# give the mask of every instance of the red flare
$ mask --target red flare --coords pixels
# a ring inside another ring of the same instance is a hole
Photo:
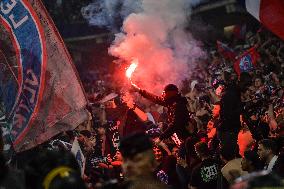
[[[131,79],[131,77],[136,68],[137,68],[138,64],[138,60],[136,59],[134,60],[133,60],[131,64],[126,71],[126,77],[129,79]]]

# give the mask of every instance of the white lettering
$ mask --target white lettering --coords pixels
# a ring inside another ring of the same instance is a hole
[[[31,88],[26,85],[24,86],[24,90],[28,90],[26,91],[30,92],[31,96],[29,100],[31,104],[32,102],[32,105],[35,101],[36,94],[36,90]]]
[[[2,1],[0,5],[1,9],[1,13],[2,12],[5,14],[9,14],[12,9],[14,8],[17,3],[15,0],[11,0],[12,3],[11,4],[7,3],[5,4],[7,5],[5,5],[7,9],[4,9],[3,4],[3,3]]]
[[[28,76],[24,83],[25,83],[24,88],[24,90],[28,90],[26,91],[30,92],[31,96],[29,100],[31,104],[32,102],[32,105],[35,101],[36,95],[36,90],[30,87],[31,86],[37,86],[39,84],[38,80],[36,76],[32,70],[28,70],[27,73]]]
[[[11,21],[14,28],[15,29],[17,29],[19,27],[28,20],[28,16],[27,15],[23,17],[20,21],[16,22],[14,19],[14,15],[13,14],[9,16],[9,18]]]

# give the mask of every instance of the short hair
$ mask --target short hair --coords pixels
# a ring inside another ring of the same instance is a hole
[[[165,86],[164,91],[166,92],[170,91],[174,91],[178,92],[178,87],[176,85],[172,84],[169,84]]]
[[[270,139],[264,139],[258,142],[258,146],[259,145],[261,144],[265,149],[270,150],[275,154],[276,153],[278,148],[277,149],[277,145],[275,141]]]
[[[219,101],[218,101],[213,104],[214,106],[217,105],[221,106],[221,102]]]
[[[258,75],[256,75],[254,79],[255,82],[256,79],[260,79],[263,84],[264,82],[264,78],[262,76]]]
[[[195,144],[195,148],[196,152],[202,156],[208,156],[209,154],[209,149],[207,143],[200,141],[202,142],[199,142]]]

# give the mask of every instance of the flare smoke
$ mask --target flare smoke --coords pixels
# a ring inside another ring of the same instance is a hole
[[[123,1],[115,0],[106,0],[103,7],[110,7],[115,5],[117,11],[110,11],[106,14],[101,11],[101,15],[96,18],[101,19],[101,22],[107,20],[109,24],[115,22],[111,17],[119,17],[123,19],[123,24],[121,28],[121,32],[116,34],[113,43],[109,49],[110,54],[128,63],[125,67],[129,66],[131,60],[136,59],[140,62],[132,77],[132,81],[141,87],[156,92],[161,91],[164,85],[171,83],[180,85],[183,80],[189,77],[191,72],[199,59],[206,56],[205,52],[201,49],[199,44],[186,29],[191,9],[190,1],[186,0],[149,0],[133,1],[127,0]],[[191,1],[196,5],[199,1]],[[94,16],[90,18],[96,19]]]

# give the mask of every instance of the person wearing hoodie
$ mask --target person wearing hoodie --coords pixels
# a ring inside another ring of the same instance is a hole
[[[173,84],[170,84],[166,85],[161,96],[157,96],[148,92],[148,91],[140,89],[139,87],[132,83],[132,87],[134,91],[138,92],[145,98],[155,103],[163,106],[167,108],[168,109],[167,114],[167,123],[168,127],[163,131],[159,137],[155,142],[157,144],[161,143],[161,141],[170,137],[171,137],[175,132],[179,139],[185,141],[186,138],[190,135],[186,128],[188,127],[189,123],[189,118],[190,120],[189,113],[187,107],[187,99],[180,94],[177,86]]]

